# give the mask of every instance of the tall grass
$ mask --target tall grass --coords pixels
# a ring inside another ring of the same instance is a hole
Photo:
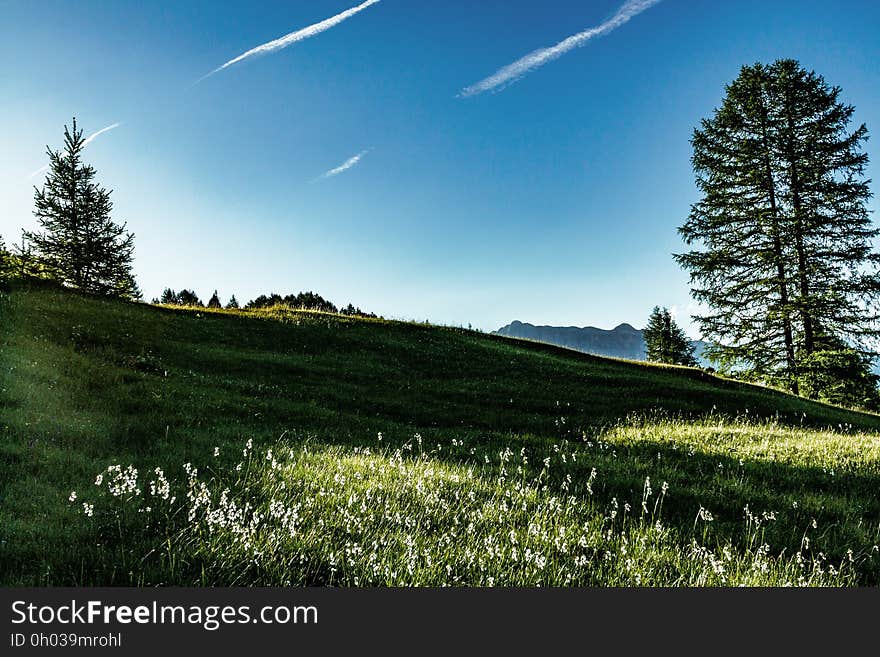
[[[675,495],[668,482],[645,476],[638,499],[604,501],[594,493],[603,486],[600,471],[590,465],[589,445],[557,445],[546,453],[506,448],[495,454],[457,439],[428,448],[420,435],[393,447],[379,436],[374,447],[341,448],[288,439],[257,451],[251,441],[233,455],[215,449],[203,470],[187,462],[170,478],[159,466],[140,478],[134,466],[113,465],[97,476],[95,490],[77,494],[71,506],[79,522],[89,525],[97,542],[110,542],[119,533],[117,562],[128,564],[138,584],[410,586],[472,585],[477,586],[819,586],[855,584],[862,569],[878,563],[877,544],[852,545],[839,562],[813,547],[812,537],[824,530],[813,517],[803,528],[798,547],[790,551],[769,541],[767,530],[793,510],[742,508],[733,536],[715,533],[713,511],[697,504],[690,524],[669,525],[663,513],[667,495]],[[662,431],[691,430],[692,426],[665,425]],[[450,451],[459,455],[454,465],[445,459]],[[620,431],[640,431],[646,427],[624,427]]]

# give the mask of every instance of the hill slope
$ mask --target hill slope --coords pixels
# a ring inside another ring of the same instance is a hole
[[[713,540],[742,550],[743,563],[752,563],[742,531],[742,506],[781,511],[784,505],[792,515],[769,531],[775,547],[794,555],[805,525],[815,516],[830,525],[816,545],[836,559],[852,547],[865,563],[852,576],[858,581],[878,581],[877,569],[869,557],[880,517],[875,491],[880,480],[880,442],[872,432],[880,426],[880,418],[803,400],[782,393],[717,378],[697,370],[645,365],[590,356],[548,346],[455,329],[285,310],[242,312],[170,309],[84,297],[48,288],[18,288],[0,297],[0,581],[8,583],[444,583],[487,583],[485,573],[466,563],[471,547],[449,562],[454,577],[438,566],[389,567],[386,576],[369,569],[338,572],[328,527],[348,517],[353,484],[387,476],[383,503],[427,514],[435,503],[465,510],[457,495],[487,496],[467,522],[487,522],[486,509],[528,489],[530,515],[555,517],[553,491],[581,500],[571,527],[603,522],[609,504],[641,503],[646,477],[670,483],[670,496],[661,507],[671,526],[657,540],[664,550],[644,557],[658,569],[637,574],[644,583],[707,583],[688,555],[695,511],[703,505],[716,513]],[[310,529],[284,535],[304,543],[266,551],[258,569],[251,553],[234,564],[231,544],[204,553],[204,544],[187,537],[195,528],[175,525],[175,541],[154,541],[181,512],[154,526],[94,485],[96,475],[115,463],[139,468],[145,498],[149,475],[157,465],[187,485],[180,466],[188,462],[245,496],[263,490],[255,504],[297,491],[297,505],[339,493],[337,511],[316,508],[302,520]],[[572,570],[522,572],[506,565],[492,580],[498,583],[634,583],[622,560],[614,577],[586,561]],[[382,555],[411,553],[398,528],[378,527],[362,538],[347,520],[336,529],[352,541],[380,535],[390,542]],[[248,439],[255,450],[276,449],[252,468],[234,469]],[[416,494],[429,472],[435,483],[453,497],[419,501]],[[425,530],[426,554],[446,540],[442,534]],[[451,519],[447,512],[423,520],[438,533]],[[621,526],[618,537],[655,529],[643,524]],[[295,552],[309,568],[276,560]],[[77,507],[84,500],[95,503],[94,518]],[[241,489],[241,471],[261,478]],[[514,472],[527,488],[506,489]],[[769,583],[750,571],[739,582]],[[742,418],[775,418],[771,424],[744,422]]]
[[[537,326],[516,320],[497,330],[496,334],[548,343],[592,354],[634,360],[646,360],[646,350],[643,331],[624,323],[610,330],[601,329],[593,327],[575,327]],[[694,339],[691,343],[695,348],[695,355],[702,366],[709,366],[709,361],[702,357],[703,350],[708,346],[706,342]]]

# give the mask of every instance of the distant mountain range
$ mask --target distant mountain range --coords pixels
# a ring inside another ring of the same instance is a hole
[[[568,327],[538,326],[518,321],[513,322],[497,330],[495,334],[511,337],[528,339],[556,345],[591,354],[636,360],[646,360],[646,350],[643,332],[626,323],[621,324],[610,330],[601,329],[593,327]],[[701,355],[709,343],[699,340],[692,340],[697,360],[704,366],[709,366],[710,362]]]

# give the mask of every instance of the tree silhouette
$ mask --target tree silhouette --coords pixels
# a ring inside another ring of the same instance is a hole
[[[207,305],[208,308],[216,309],[223,308],[219,298],[216,288]]]
[[[202,307],[204,305],[194,291],[186,289],[183,289],[177,293],[177,303],[186,306],[195,306]]]
[[[175,304],[179,304],[178,296],[173,289],[169,288],[165,288],[159,300],[159,303],[168,305]]]

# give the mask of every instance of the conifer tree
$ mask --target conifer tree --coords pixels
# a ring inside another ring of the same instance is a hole
[[[805,71],[795,60],[780,60],[770,65],[746,66],[727,88],[722,105],[694,131],[692,160],[700,196],[680,232],[686,244],[703,247],[674,257],[690,273],[693,296],[709,310],[695,318],[704,336],[713,342],[707,353],[725,369],[773,381],[798,393],[800,364],[809,358],[813,370],[818,361],[809,357],[827,344],[848,344],[864,355],[871,354],[872,340],[880,335],[876,299],[880,290],[879,256],[872,251],[871,241],[879,232],[871,226],[866,204],[870,194],[863,175],[868,156],[861,150],[868,133],[864,125],[850,129],[854,109],[840,101],[840,87],[830,87],[819,74]]]
[[[177,303],[186,306],[196,306],[203,307],[203,304],[197,295],[193,290],[183,289],[177,294]]]
[[[170,288],[165,288],[159,300],[159,303],[169,305],[174,305],[179,304],[178,296],[174,290]]]
[[[835,344],[825,340],[820,348],[799,360],[799,381],[801,393],[808,397],[839,405],[863,408],[876,411],[880,408],[880,393],[877,386],[879,378],[871,369],[870,359],[864,354],[842,343]]]
[[[229,300],[226,306],[227,309],[239,309],[239,304],[234,294],[233,294]]]
[[[47,147],[50,169],[42,189],[35,188],[35,215],[43,232],[24,232],[24,237],[34,249],[36,256],[50,277],[67,286],[91,293],[134,299],[141,297],[132,273],[134,235],[125,231],[126,226],[114,223],[111,218],[112,204],[109,192],[94,181],[96,170],[81,160],[86,141],[74,118],[71,130],[65,125],[63,151],[55,151]]]
[[[663,363],[693,366],[698,365],[694,356],[694,348],[682,329],[676,323],[667,308],[662,308],[655,306],[650,316],[648,324],[643,332],[648,360]]]
[[[46,278],[45,269],[39,266],[34,256],[32,247],[23,235],[20,244],[14,244],[12,256],[13,276],[21,279],[36,278]]]
[[[215,290],[207,305],[208,308],[217,309],[222,308],[222,304],[220,302],[217,290]]]

